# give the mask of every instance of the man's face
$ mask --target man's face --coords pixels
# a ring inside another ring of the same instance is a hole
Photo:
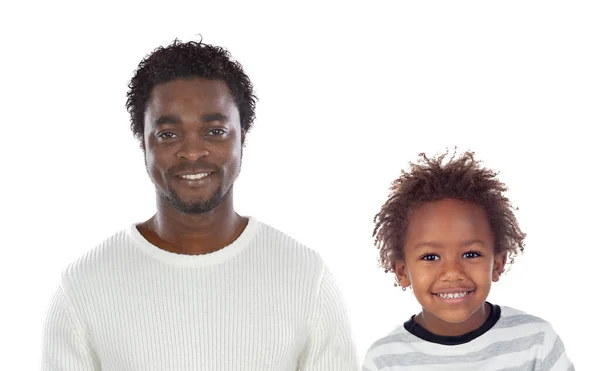
[[[230,191],[240,170],[244,135],[241,129],[239,111],[227,86],[223,81],[200,78],[174,80],[154,86],[145,110],[143,145],[147,170],[157,190],[157,196],[161,199],[168,201],[179,211],[190,214],[199,214],[213,210]]]

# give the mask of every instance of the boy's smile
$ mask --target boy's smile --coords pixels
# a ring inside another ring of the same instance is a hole
[[[423,312],[415,317],[416,321],[428,330],[439,335],[452,336],[461,335],[474,330],[481,326],[487,318],[489,311],[485,304],[492,282],[498,280],[506,261],[505,254],[494,254],[494,237],[485,212],[480,206],[452,199],[444,199],[439,201],[427,203],[413,211],[410,218],[403,250],[405,255],[395,265],[395,271],[401,286],[406,287],[411,285],[417,299],[423,308]]]

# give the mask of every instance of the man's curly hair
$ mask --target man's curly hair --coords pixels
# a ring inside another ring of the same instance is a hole
[[[252,126],[255,118],[255,106],[257,98],[254,94],[253,85],[240,64],[232,58],[229,52],[224,48],[194,41],[184,43],[176,39],[171,44],[165,47],[159,47],[141,61],[128,86],[126,107],[130,115],[131,129],[135,137],[141,140],[143,136],[144,126],[144,115],[147,103],[153,88],[158,84],[164,83],[178,79],[189,79],[197,77],[225,81],[239,110],[242,133],[247,133]]]
[[[375,244],[379,251],[379,265],[388,272],[393,271],[395,262],[402,259],[407,228],[413,211],[426,203],[447,199],[454,199],[471,203],[482,207],[487,216],[493,233],[495,254],[507,253],[510,263],[514,263],[514,257],[524,250],[524,239],[526,234],[522,232],[514,214],[512,203],[502,194],[508,189],[497,177],[497,172],[481,167],[479,162],[475,160],[473,152],[467,152],[456,159],[456,152],[447,163],[442,162],[449,152],[430,159],[421,152],[418,163],[410,163],[410,171],[403,170],[400,177],[392,183],[388,199],[374,219],[375,227],[373,234],[375,238]]]

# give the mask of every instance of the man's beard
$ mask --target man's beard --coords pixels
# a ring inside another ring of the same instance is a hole
[[[158,197],[167,202],[172,204],[174,208],[183,213],[194,215],[203,214],[212,211],[221,203],[222,199],[228,195],[231,191],[235,180],[239,177],[241,170],[241,158],[234,178],[226,192],[224,192],[223,183],[220,183],[214,193],[207,199],[200,201],[187,202],[181,199],[171,185],[169,184],[165,193],[157,187],[156,188]],[[168,179],[172,179],[177,171],[194,170],[193,166],[186,165],[169,169],[167,177]],[[151,181],[152,178],[146,162],[146,169]],[[144,152],[145,162],[146,160],[146,153]],[[223,178],[221,182],[225,181]]]
[[[224,193],[222,183],[209,198],[201,201],[196,201],[186,202],[179,197],[172,187],[168,187],[168,193],[163,193],[162,197],[163,197],[169,202],[179,211],[186,214],[203,214],[211,211],[217,207],[221,202],[224,196],[230,191],[231,187]]]

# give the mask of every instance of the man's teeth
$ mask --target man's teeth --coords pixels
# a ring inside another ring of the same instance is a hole
[[[467,295],[469,293],[467,292],[462,292],[460,293],[438,293],[437,295],[444,299],[454,299],[461,298]]]
[[[197,173],[199,174],[183,175],[181,176],[182,178],[190,180],[195,180],[200,179],[210,174],[208,173]]]

